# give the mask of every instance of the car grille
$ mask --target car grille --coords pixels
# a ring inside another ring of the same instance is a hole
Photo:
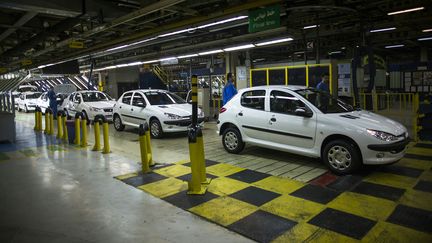
[[[106,112],[112,112],[114,110],[112,109],[103,109],[105,113]]]

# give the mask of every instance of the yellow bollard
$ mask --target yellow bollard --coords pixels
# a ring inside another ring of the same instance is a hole
[[[57,134],[56,138],[59,139],[61,139],[63,136],[63,129],[62,125],[63,126],[61,113],[58,113],[57,116]]]
[[[69,143],[68,138],[68,131],[66,123],[67,119],[67,115],[65,113],[63,114],[62,115],[63,135],[63,140],[65,143]]]
[[[53,135],[54,133],[54,120],[53,118],[54,116],[52,112],[49,114],[49,121],[50,119],[49,125],[50,127],[48,135]]]
[[[191,179],[188,183],[188,190],[187,194],[205,194],[207,187],[202,185],[202,178],[201,163],[206,163],[201,161],[202,157],[199,150],[200,149],[198,144],[197,137],[197,127],[190,127],[189,130],[188,135],[189,151],[191,163]]]
[[[148,156],[149,156],[148,161],[149,159],[149,164],[150,166],[154,165],[154,163],[152,159],[152,154],[151,141],[150,137],[151,138],[150,132],[148,127],[147,125],[147,129],[145,131],[146,144]],[[146,122],[145,124],[147,124]]]
[[[149,129],[147,123],[139,125],[139,137],[140,151],[141,159],[142,173],[147,173],[151,172],[150,165],[152,159],[151,152],[152,151],[148,151],[149,146],[148,145],[147,137],[146,133],[147,133]]]
[[[75,118],[75,135],[74,144],[78,146],[80,145],[81,138],[80,137],[80,118],[81,117],[77,116]]]
[[[81,120],[81,124],[82,136],[81,147],[87,147],[87,121],[85,117]]]
[[[38,111],[39,113],[38,109],[40,108],[36,108],[35,115],[35,123],[34,130],[37,131],[39,126],[38,123],[39,122],[38,115]]]
[[[109,136],[109,129],[108,122],[105,120],[103,123],[103,135],[104,145],[102,153],[105,154],[110,153]]]
[[[44,116],[45,116],[45,128],[44,132],[45,134],[49,134],[49,127],[50,129],[49,120],[50,122],[49,117],[49,112],[48,114],[47,109]]]
[[[210,179],[207,179],[206,176],[206,171],[205,154],[203,138],[202,130],[199,126],[197,129],[197,154],[199,165],[200,177],[202,185],[203,184],[208,184],[210,183]]]
[[[95,151],[99,151],[101,150],[100,137],[100,125],[99,121],[95,119],[94,124],[94,128],[95,142],[94,146],[92,150]]]
[[[42,129],[42,113],[40,110],[38,113],[38,131],[40,131],[41,133]]]

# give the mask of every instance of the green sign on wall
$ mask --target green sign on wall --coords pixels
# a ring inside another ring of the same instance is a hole
[[[250,11],[249,12],[249,31],[250,33],[255,32],[276,28],[280,26],[280,8],[279,4],[274,6],[266,7],[267,8]]]

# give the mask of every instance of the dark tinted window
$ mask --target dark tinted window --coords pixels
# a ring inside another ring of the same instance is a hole
[[[321,92],[315,89],[306,89],[304,90],[300,90],[296,91],[297,93],[301,95],[305,98],[324,113],[340,113],[349,112],[353,111],[353,107],[350,105],[345,103],[341,100],[332,97],[332,96],[325,92]]]
[[[241,105],[245,107],[251,108],[253,109],[264,110],[265,105],[265,90],[254,90],[252,91],[248,91],[242,94],[241,101]]]
[[[121,102],[125,104],[130,104],[132,97],[132,92],[128,92],[130,93],[125,93],[122,98],[122,101]]]
[[[133,97],[132,105],[135,106],[137,106],[142,107],[146,105],[145,99],[144,98],[140,93],[136,92]]]
[[[178,104],[182,104],[187,102],[175,94],[174,94],[167,92],[160,92],[154,91],[156,92],[146,92],[145,95],[151,105],[159,105]]]
[[[86,102],[90,102],[105,101],[109,100],[109,99],[104,93],[100,92],[85,92],[80,94],[82,95],[84,101]]]
[[[288,93],[281,91],[280,91],[274,90],[276,91],[271,91],[270,96],[270,110],[273,112],[288,114],[290,114],[294,115],[297,108],[305,108],[305,104],[299,100],[294,96]]]

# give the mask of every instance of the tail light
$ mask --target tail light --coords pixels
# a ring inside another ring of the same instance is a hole
[[[226,111],[227,109],[223,107],[221,108],[220,109],[220,113],[219,111],[220,114]]]

